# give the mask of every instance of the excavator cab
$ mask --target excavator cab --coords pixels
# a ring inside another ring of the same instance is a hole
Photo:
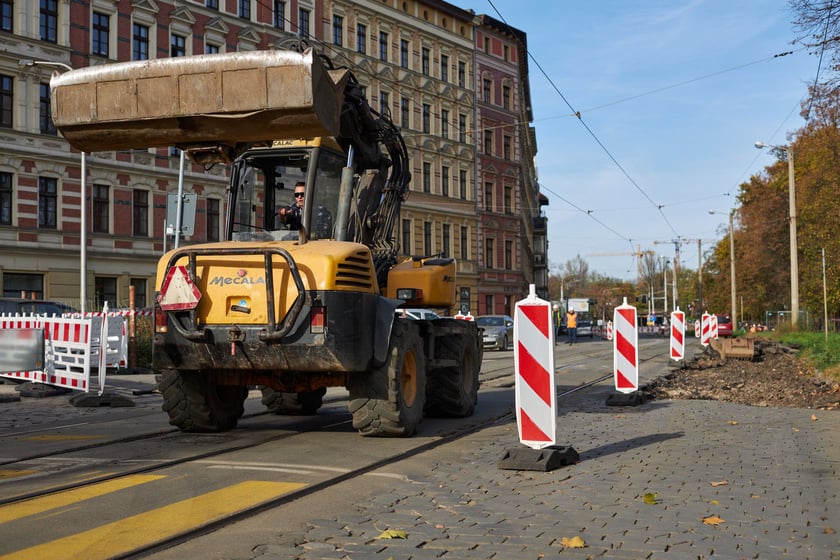
[[[326,139],[319,139],[284,142],[282,147],[256,148],[246,152],[233,163],[228,226],[228,240],[240,241],[298,240],[300,235],[297,225],[293,228],[279,219],[278,210],[282,207],[291,207],[296,204],[293,194],[295,185],[302,181],[306,186],[302,217],[302,228],[308,240],[334,239],[338,237],[335,227],[338,211],[342,171],[346,159],[337,144]]]

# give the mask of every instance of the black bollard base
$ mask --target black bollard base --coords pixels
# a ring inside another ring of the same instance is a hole
[[[634,392],[625,394],[626,393],[615,393],[608,396],[605,404],[608,406],[637,406],[642,404],[646,401],[645,396],[637,391]]]
[[[508,470],[552,471],[560,467],[574,464],[580,461],[578,453],[571,447],[565,446],[550,446],[542,449],[520,448],[506,450],[498,464],[498,468]]]
[[[131,399],[114,393],[104,393],[101,395],[86,393],[81,393],[70,398],[68,402],[77,407],[132,407],[136,405]]]

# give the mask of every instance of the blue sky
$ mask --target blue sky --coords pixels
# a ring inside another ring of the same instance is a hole
[[[635,249],[650,250],[674,260],[674,238],[716,240],[727,235],[728,216],[708,214],[710,210],[727,214],[735,207],[738,185],[774,161],[770,152],[753,147],[756,141],[780,145],[787,143],[787,134],[803,126],[799,105],[818,70],[818,58],[793,43],[794,33],[786,0],[634,0],[598,0],[590,2],[559,0],[476,0],[465,7],[493,16],[527,33],[533,110],[538,142],[537,167],[543,193],[549,198],[549,267],[558,269],[578,254],[586,259],[591,271],[632,280],[636,278]],[[696,270],[698,265],[696,241],[682,245],[681,264]],[[573,116],[569,106],[581,113],[581,121]]]

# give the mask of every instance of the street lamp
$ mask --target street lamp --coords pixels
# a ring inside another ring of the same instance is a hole
[[[80,182],[80,298],[79,309],[81,313],[85,313],[86,309],[87,267],[87,204],[86,197],[87,193],[86,182],[86,154],[83,150],[81,153],[80,168],[81,177]],[[73,69],[70,65],[60,62],[35,60],[29,59],[20,59],[18,63],[20,67],[28,67],[41,66],[57,68],[66,71],[72,71]]]
[[[766,144],[763,142],[759,141],[754,144],[757,149],[762,149],[765,147],[775,148],[783,151],[787,154],[789,181],[789,218],[790,240],[791,309],[792,317],[792,326],[795,330],[798,326],[799,312],[799,296],[798,263],[797,233],[796,218],[795,186],[794,167],[794,154],[793,149],[789,146],[777,146]]]
[[[736,296],[735,256],[734,235],[734,218],[735,208],[728,214],[729,218],[730,255],[731,292],[731,320],[734,329],[737,329],[737,314],[736,305],[737,301]],[[717,211],[709,211],[709,214],[715,214],[726,215],[726,213]]]

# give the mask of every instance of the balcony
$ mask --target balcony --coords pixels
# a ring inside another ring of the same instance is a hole
[[[547,228],[547,217],[538,216],[533,218],[533,228],[535,233],[544,233]]]

